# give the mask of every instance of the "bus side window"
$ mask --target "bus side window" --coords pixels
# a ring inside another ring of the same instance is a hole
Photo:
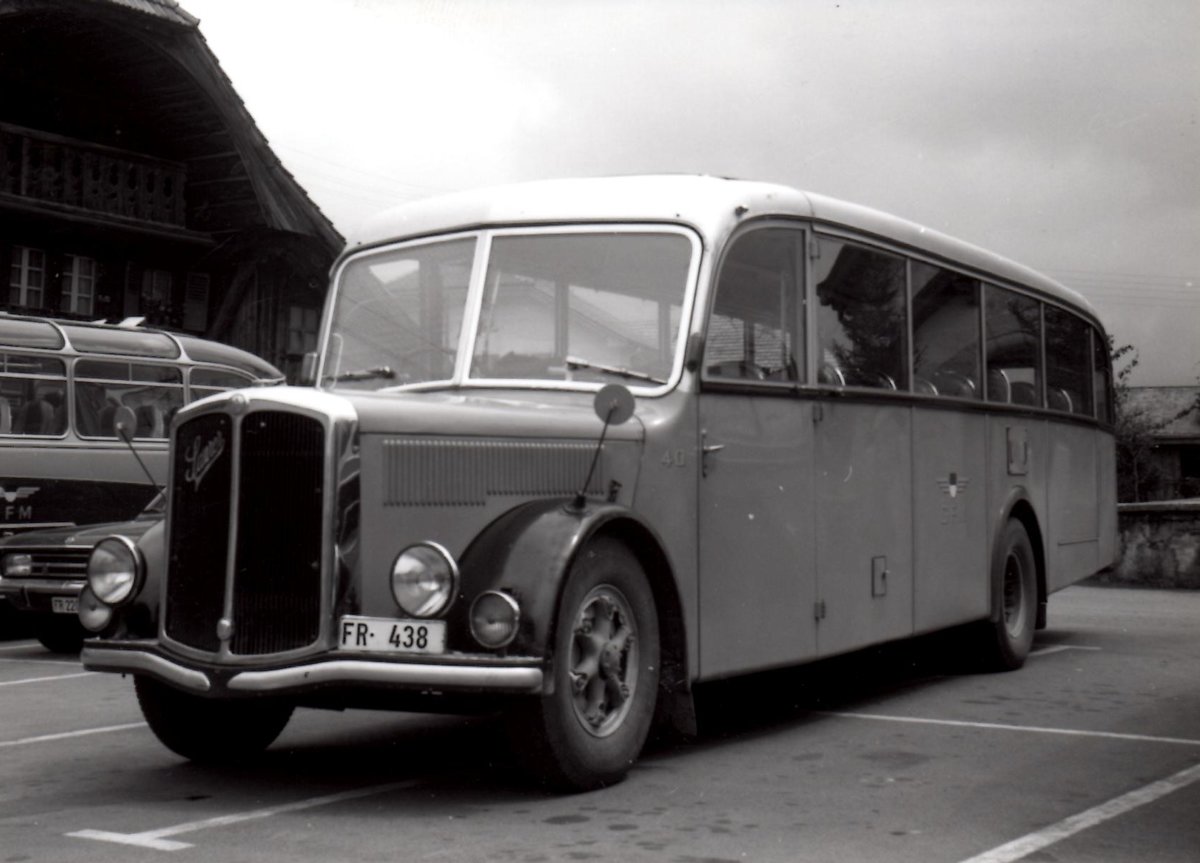
[[[66,429],[67,419],[65,395],[66,391],[66,370],[61,360],[45,357],[14,354],[0,354],[0,388],[3,392],[3,404],[0,408],[0,433],[31,436],[62,436]]]
[[[822,381],[842,378],[848,386],[908,390],[906,331],[906,261],[898,256],[828,238],[821,238],[818,245],[819,253],[815,268],[818,301],[817,324],[820,358],[824,368]]]
[[[1089,326],[1081,319],[1059,308],[1047,305],[1044,312],[1045,322],[1047,401],[1050,408],[1061,411],[1089,416],[1093,415],[1090,380],[1091,352]]]
[[[803,232],[790,228],[764,228],[738,237],[723,261],[712,312],[708,322],[703,369],[705,379],[796,383],[800,380],[803,357],[799,300],[802,294]]]
[[[1042,378],[1040,363],[1041,337],[1041,309],[1038,300],[989,284],[985,288],[985,306],[988,401],[1041,406]]]
[[[972,399],[981,399],[980,372],[980,282],[961,274],[914,260],[911,264],[913,332],[913,390],[920,394]]]

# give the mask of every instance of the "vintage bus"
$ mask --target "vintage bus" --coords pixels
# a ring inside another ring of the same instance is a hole
[[[77,649],[81,639],[76,604],[94,539],[76,526],[129,521],[140,515],[167,477],[167,434],[172,416],[184,404],[227,389],[283,381],[282,373],[254,355],[223,344],[151,329],[88,324],[5,314],[0,316],[0,537],[11,537],[0,542],[0,599],[32,622],[35,636],[55,651]],[[114,419],[122,409],[129,411],[128,441],[119,439]]]
[[[1076,292],[1001,257],[880,212],[780,186],[707,177],[671,176],[545,181],[421,201],[380,216],[336,262],[312,387],[243,391],[182,409],[172,429],[168,519],[136,543],[115,536],[98,544],[80,602],[80,620],[97,635],[82,651],[86,668],[133,674],[142,711],[164,745],[192,760],[235,759],[271,744],[296,706],[506,710],[524,763],[555,786],[583,790],[619,780],[634,762],[654,721],[692,728],[697,683],[810,661],[961,624],[980,666],[1010,670],[1023,664],[1051,593],[1102,568],[1114,558],[1116,532],[1112,384],[1105,334],[1095,312]]]

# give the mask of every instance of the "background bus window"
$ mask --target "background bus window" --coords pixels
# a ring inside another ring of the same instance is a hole
[[[190,372],[190,400],[194,401],[214,394],[237,388],[251,386],[253,381],[250,377],[226,370],[199,368],[193,368]]]
[[[823,237],[819,242],[819,254],[815,268],[818,300],[817,323],[821,383],[907,390],[906,357],[906,266],[903,258]]]
[[[59,359],[10,353],[0,353],[0,434],[31,436],[62,436],[66,429],[66,383],[65,364]]]
[[[75,367],[75,415],[78,434],[87,437],[114,438],[113,418],[118,407],[125,406],[133,409],[137,422],[134,438],[166,438],[171,418],[184,401],[182,374],[178,367],[102,360],[78,360]]]
[[[1112,367],[1109,352],[1109,341],[1097,330],[1090,328],[1092,337],[1093,369],[1092,378],[1095,410],[1094,415],[1103,422],[1114,423],[1112,389]]]
[[[985,285],[986,302],[987,400],[994,402],[1008,402],[1016,404],[1042,406],[1040,362],[1040,304],[1034,299],[991,285]]]
[[[1091,376],[1091,345],[1088,325],[1076,316],[1056,307],[1047,305],[1044,312],[1046,355],[1047,406],[1054,410],[1089,416],[1093,416]]]
[[[979,306],[980,282],[959,273],[920,262],[912,262],[913,366],[913,391],[922,394],[973,399],[982,399],[980,371],[981,341]]]
[[[796,382],[801,379],[802,323],[798,305],[803,292],[802,273],[803,232],[789,229],[762,229],[739,237],[724,260],[708,325],[703,367],[706,378]]]

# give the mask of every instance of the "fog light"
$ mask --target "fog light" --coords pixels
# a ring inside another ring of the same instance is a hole
[[[434,542],[425,542],[408,547],[398,555],[393,565],[391,575],[391,588],[396,602],[406,613],[415,617],[433,617],[446,609],[457,591],[458,571],[454,560],[446,549]]]
[[[32,575],[32,558],[30,554],[22,553],[10,553],[4,555],[1,573],[4,577],[27,577]]]
[[[90,587],[84,587],[78,598],[78,615],[81,625],[90,632],[100,632],[108,625],[112,618],[113,612],[111,607],[101,602],[92,591]]]
[[[140,586],[144,573],[141,554],[133,542],[124,536],[114,535],[101,540],[94,548],[88,560],[87,571],[88,586],[99,601],[111,606],[117,606],[127,601]]]
[[[493,649],[504,647],[513,641],[516,636],[520,619],[519,605],[514,598],[507,594],[497,591],[488,591],[478,596],[472,604],[470,612],[470,630],[477,642],[486,648]]]

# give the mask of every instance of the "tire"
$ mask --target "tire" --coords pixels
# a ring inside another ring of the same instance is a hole
[[[586,545],[570,569],[560,598],[553,642],[553,693],[542,697],[519,715],[513,732],[516,751],[537,779],[560,791],[586,791],[620,782],[641,752],[654,717],[659,679],[659,630],[653,595],[640,564],[628,548],[616,540],[601,538]]]
[[[1009,519],[1000,537],[999,551],[994,564],[998,569],[993,578],[994,589],[992,618],[980,626],[979,644],[986,669],[998,671],[1015,670],[1023,665],[1031,649],[1038,616],[1037,566],[1032,544],[1022,523],[1015,519]]]
[[[77,618],[72,616],[38,615],[33,625],[34,637],[47,649],[54,653],[69,654],[79,654],[85,633]]]
[[[264,699],[242,700],[218,700],[191,695],[144,676],[135,676],[135,689],[142,712],[153,733],[168,749],[185,758],[201,764],[233,764],[263,751],[278,737],[290,719],[294,706],[285,702]]]

